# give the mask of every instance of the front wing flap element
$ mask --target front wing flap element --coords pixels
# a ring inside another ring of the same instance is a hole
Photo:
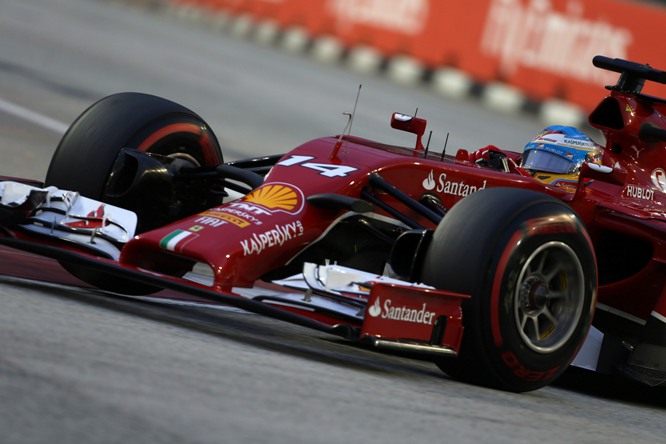
[[[34,241],[0,236],[0,245],[25,251],[83,267],[108,275],[109,279],[118,278],[186,293],[208,301],[224,304],[306,327],[370,344],[379,349],[406,351],[422,355],[445,356],[457,356],[463,332],[461,303],[467,296],[413,284],[376,281],[362,283],[360,289],[370,288],[369,295],[345,295],[344,304],[351,311],[342,313],[339,308],[341,301],[334,299],[328,301],[334,305],[323,311],[298,309],[292,310],[270,297],[245,297],[184,279],[157,274],[119,264],[112,260]],[[315,305],[306,292],[303,305]],[[341,273],[348,278],[366,277]],[[339,276],[332,281],[347,281]],[[363,302],[367,296],[367,305]]]
[[[361,331],[361,340],[372,344],[378,348],[442,356],[457,356],[463,332],[461,302],[469,296],[451,292],[412,286],[382,283],[374,283],[371,290]]]
[[[313,294],[324,296],[339,307],[355,302],[360,303],[363,308],[358,314],[361,325],[359,340],[382,349],[404,351],[421,355],[448,356],[457,356],[463,332],[461,302],[470,296],[439,290],[423,284],[413,283],[337,265],[318,265],[305,262],[302,274],[272,282],[285,287],[305,291],[305,297],[300,304],[314,308],[323,308]]]
[[[134,235],[137,223],[137,215],[128,210],[81,196],[78,192],[61,190],[54,187],[40,188],[13,181],[0,181],[0,224],[9,227],[19,227],[22,231],[31,233],[46,238],[76,245],[82,249],[108,258],[117,259],[122,245],[130,240]]]
[[[356,339],[357,335],[352,327],[344,324],[331,326],[313,319],[275,307],[255,299],[246,298],[239,295],[198,284],[192,281],[158,274],[122,265],[112,260],[100,257],[94,257],[87,254],[57,246],[17,238],[0,236],[0,245],[20,250],[87,268],[108,275],[110,279],[117,278],[130,280],[135,282],[178,291],[209,301],[216,303],[224,304],[251,312],[349,339]]]

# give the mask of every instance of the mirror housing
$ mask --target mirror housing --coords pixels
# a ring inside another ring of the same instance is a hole
[[[391,126],[392,128],[418,135],[417,136],[415,150],[420,151],[425,149],[422,143],[422,137],[425,132],[427,124],[427,120],[413,116],[397,113],[393,113],[391,119]]]

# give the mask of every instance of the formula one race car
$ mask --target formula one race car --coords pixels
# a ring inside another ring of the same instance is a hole
[[[555,380],[572,363],[603,372],[618,373],[655,386],[666,380],[666,161],[666,100],[641,94],[645,80],[666,83],[666,72],[645,65],[597,56],[595,66],[620,73],[619,81],[588,118],[606,137],[602,157],[581,162],[576,180],[564,186],[542,182],[526,164],[504,154],[498,169],[475,162],[465,149],[452,155],[432,152],[422,143],[427,121],[413,116],[392,114],[391,127],[417,135],[414,149],[385,145],[347,134],[312,140],[284,154],[224,163],[215,135],[197,114],[163,98],[137,93],[122,93],[107,97],[90,106],[69,128],[55,152],[44,182],[5,178],[0,184],[0,244],[56,259],[71,274],[100,289],[127,295],[142,295],[169,289],[328,332],[380,349],[428,357],[453,378],[514,391],[534,390]]]

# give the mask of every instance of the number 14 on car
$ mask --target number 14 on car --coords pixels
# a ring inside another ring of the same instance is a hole
[[[292,155],[287,158],[277,163],[277,165],[284,166],[293,166],[297,165],[315,170],[320,172],[319,174],[326,177],[346,177],[348,174],[357,170],[358,169],[350,166],[325,163],[308,162],[315,158],[314,156],[296,155]]]

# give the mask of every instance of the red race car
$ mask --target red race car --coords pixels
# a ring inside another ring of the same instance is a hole
[[[619,373],[654,386],[666,381],[666,171],[666,119],[662,116],[666,100],[641,94],[644,81],[666,83],[666,73],[644,64],[597,56],[595,66],[620,73],[618,82],[590,115],[589,122],[606,136],[602,147],[572,127],[549,127],[525,148],[524,153],[506,153],[494,147],[451,155],[433,152],[423,142],[427,121],[413,116],[393,113],[391,127],[416,134],[415,148],[396,147],[344,134],[309,141],[285,154],[225,163],[214,133],[196,113],[163,98],[137,93],[122,93],[103,98],[82,113],[65,134],[54,154],[44,183],[5,177],[0,182],[0,244],[56,259],[69,273],[103,290],[130,295],[151,294],[170,288],[196,299],[225,304],[335,334],[373,347],[432,359],[443,371],[457,379],[513,391],[531,391],[552,382],[572,364],[608,373]]]

